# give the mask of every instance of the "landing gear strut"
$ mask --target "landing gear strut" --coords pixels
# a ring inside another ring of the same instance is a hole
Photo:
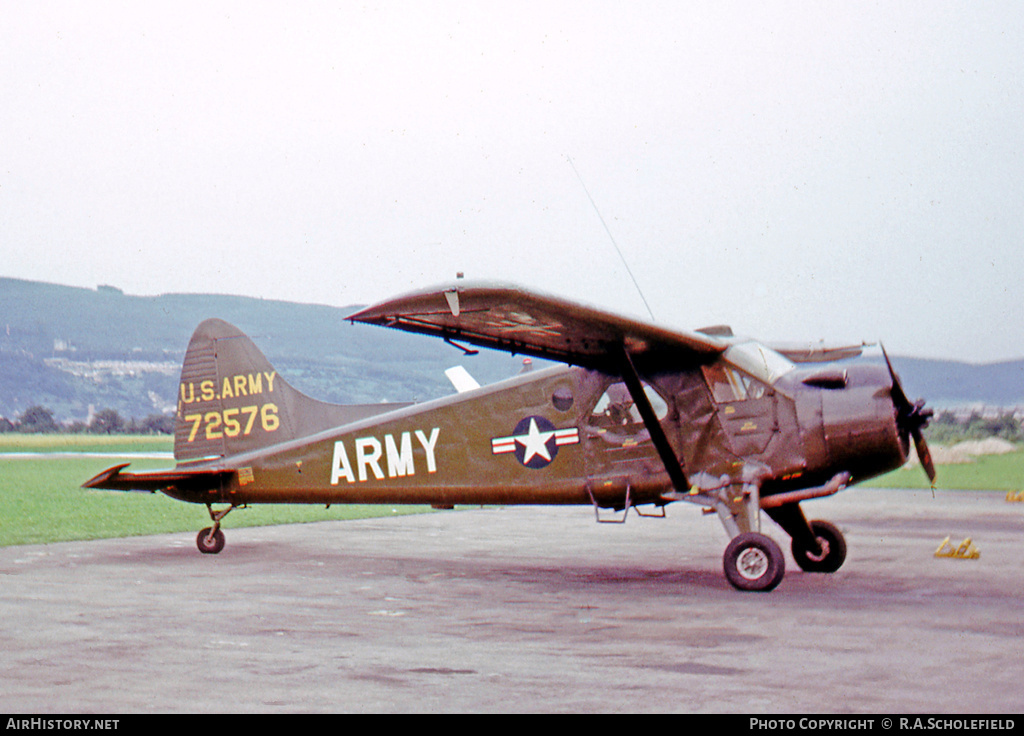
[[[196,541],[199,551],[205,554],[217,554],[225,547],[225,538],[223,533],[220,529],[221,520],[236,507],[231,506],[221,511],[215,512],[210,504],[206,505],[211,518],[214,523],[212,527],[208,527],[201,530],[197,536]]]

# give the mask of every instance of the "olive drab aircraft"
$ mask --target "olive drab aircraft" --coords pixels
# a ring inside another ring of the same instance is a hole
[[[684,332],[508,285],[460,282],[409,294],[355,312],[348,320],[436,336],[472,354],[461,342],[555,362],[481,388],[464,370],[453,373],[459,393],[416,404],[331,405],[310,398],[288,385],[249,338],[221,319],[199,324],[188,347],[179,383],[173,469],[135,473],[118,464],[83,484],[87,488],[148,491],[207,506],[213,524],[196,537],[200,552],[217,553],[224,547],[223,519],[232,509],[258,503],[487,505],[576,504],[592,506],[598,521],[624,521],[627,513],[663,517],[668,504],[688,501],[719,517],[730,540],[724,552],[724,575],[738,590],[770,591],[784,578],[785,556],[777,543],[762,531],[762,512],[790,536],[792,556],[803,571],[829,573],[839,570],[846,556],[845,538],[832,523],[807,519],[801,505],[904,465],[913,443],[926,473],[934,483],[935,471],[922,432],[932,413],[922,401],[910,402],[881,346],[863,345],[832,349],[774,349],[721,327]]]

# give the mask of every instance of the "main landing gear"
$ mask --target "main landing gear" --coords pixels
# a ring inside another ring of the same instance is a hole
[[[791,537],[793,558],[804,572],[829,573],[837,571],[846,559],[846,543],[842,533],[831,523],[818,520],[808,521],[800,507],[799,500],[832,494],[843,488],[850,478],[845,473],[838,475],[824,486],[802,490],[795,494],[781,494],[760,498],[760,480],[756,472],[750,472],[742,483],[735,484],[726,476],[721,477],[717,485],[709,484],[689,494],[665,494],[663,498],[674,500],[686,500],[706,506],[709,512],[717,512],[731,540],[723,556],[724,573],[730,584],[742,591],[769,591],[778,586],[785,574],[785,556],[776,541],[760,532],[762,510]]]
[[[785,573],[785,558],[779,545],[769,537],[757,532],[744,532],[732,539],[724,554],[724,571],[729,582],[740,591],[770,591],[780,583]],[[808,523],[815,537],[816,548],[812,548],[806,540],[799,536],[794,537],[792,543],[793,558],[804,572],[817,573],[831,573],[837,571],[845,561],[846,545],[843,535],[834,525],[825,521],[815,520]]]
[[[199,551],[205,554],[217,554],[225,547],[225,538],[220,526],[222,519],[236,507],[233,505],[219,512],[215,512],[210,504],[206,505],[211,518],[214,523],[212,527],[208,527],[201,530],[197,536],[196,541]]]

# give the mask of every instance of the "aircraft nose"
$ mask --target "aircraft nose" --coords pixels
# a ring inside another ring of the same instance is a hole
[[[884,367],[866,363],[850,365],[846,371],[847,380],[843,388],[819,389],[825,443],[829,460],[832,465],[849,471],[859,480],[877,475],[899,467],[905,463],[909,446],[901,437],[890,395],[890,382]]]

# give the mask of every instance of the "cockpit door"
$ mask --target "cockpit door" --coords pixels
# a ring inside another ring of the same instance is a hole
[[[591,478],[628,477],[638,478],[647,475],[664,472],[648,431],[625,383],[613,382],[604,386],[596,403],[584,419],[584,433],[587,439],[588,474]],[[668,404],[655,389],[645,383],[644,390],[659,420],[665,419],[669,412]]]
[[[767,384],[739,369],[720,361],[702,369],[716,407],[717,414],[729,441],[730,447],[737,456],[744,456],[764,452],[773,435],[778,431],[777,404],[776,394]]]

